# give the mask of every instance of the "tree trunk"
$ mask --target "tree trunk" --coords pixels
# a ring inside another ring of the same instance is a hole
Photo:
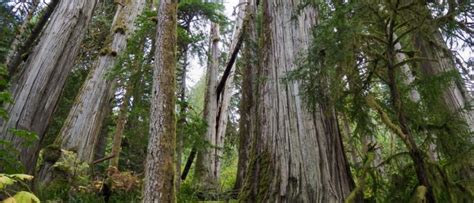
[[[198,151],[196,160],[195,175],[199,188],[206,190],[211,189],[216,186],[217,180],[214,164],[216,160],[213,150],[216,146],[217,120],[216,122],[218,108],[217,93],[216,94],[217,78],[217,73],[219,65],[219,36],[219,25],[216,23],[211,23],[211,34],[209,56],[207,71],[207,83],[205,95],[204,118],[207,123],[207,130],[203,138],[210,146],[206,146]]]
[[[123,133],[127,120],[128,108],[130,100],[132,89],[131,80],[130,83],[125,90],[126,92],[123,98],[122,105],[121,103],[115,131],[113,139],[113,141],[111,153],[114,157],[110,160],[109,167],[114,167],[118,169],[119,163]]]
[[[188,62],[188,49],[187,47],[182,50],[182,62],[181,71],[179,75],[179,85],[178,96],[180,101],[179,114],[179,118],[177,122],[178,129],[182,129],[178,131],[177,137],[176,160],[177,158],[176,167],[177,177],[179,177],[181,173],[182,156],[184,148],[184,137],[185,135],[183,130],[186,124],[186,115],[188,107],[186,96],[186,82]],[[180,192],[181,178],[176,178],[176,192]]]
[[[2,121],[1,133],[0,138],[11,142],[20,152],[20,160],[25,165],[29,172],[32,172],[37,158],[37,152],[39,144],[46,130],[47,126],[58,100],[68,74],[72,68],[74,59],[77,55],[81,42],[97,1],[95,0],[85,0],[83,1],[61,1],[55,10],[50,20],[51,23],[46,27],[38,45],[35,48],[25,65],[25,69],[21,74],[18,81],[14,83],[12,93],[15,102],[7,107],[10,118]],[[9,129],[19,129],[31,131],[35,133],[39,136],[40,140],[34,142],[32,146],[27,147],[23,146],[24,140],[19,137],[12,134]]]
[[[465,85],[462,80],[457,81],[452,81],[444,90],[440,99],[441,105],[440,111],[450,116],[450,120],[456,122],[456,126],[448,125],[448,136],[439,136],[435,138],[439,140],[435,148],[440,152],[450,158],[459,156],[459,152],[470,150],[468,147],[474,143],[474,137],[471,135],[474,130],[474,112],[471,108],[472,99],[466,90]],[[453,71],[457,71],[453,56],[450,52],[441,34],[437,29],[431,33],[415,33],[413,39],[415,48],[422,54],[420,56],[431,60],[421,61],[421,67],[422,73],[428,76],[438,76],[446,72]],[[467,180],[472,180],[474,176],[474,162],[472,159],[463,163],[461,168],[456,173],[456,179]],[[466,144],[457,142],[453,142],[452,134],[459,134],[464,136],[466,141],[471,143]],[[451,150],[455,148],[458,150]]]
[[[94,148],[97,144],[99,133],[106,114],[106,108],[114,94],[114,80],[109,79],[105,79],[107,73],[114,65],[117,56],[126,48],[127,42],[127,38],[135,29],[135,20],[141,12],[145,5],[145,0],[136,0],[123,4],[118,4],[111,32],[111,43],[101,50],[101,55],[95,63],[73,105],[56,141],[62,148],[69,149],[73,149],[77,152],[78,158],[84,161],[89,162],[93,161]]]
[[[429,76],[435,76],[450,71],[457,71],[452,55],[447,52],[448,50],[440,32],[437,30],[427,36],[423,35],[427,33],[415,33],[413,40],[416,49],[420,51],[422,57],[432,59],[421,62],[421,68],[423,73]],[[462,82],[455,81],[444,90],[443,97],[442,99],[447,111],[453,114],[460,114],[461,117],[467,125],[470,131],[474,131],[474,118],[473,111],[462,112],[466,107],[470,105],[471,99],[469,95],[468,95]]]
[[[255,77],[257,73],[257,65],[259,62],[257,58],[253,55],[259,51],[256,49],[257,43],[257,35],[256,24],[257,6],[255,0],[252,0],[247,7],[247,12],[249,16],[247,27],[244,28],[244,41],[242,57],[243,57],[244,64],[242,68],[242,81],[240,107],[239,139],[238,152],[238,164],[236,181],[234,187],[234,192],[239,193],[244,184],[244,180],[248,173],[247,169],[250,161],[250,147],[255,133],[253,124],[255,123],[255,96],[256,84]]]
[[[217,183],[219,183],[221,170],[221,158],[223,155],[224,144],[227,126],[229,115],[228,111],[232,94],[233,86],[232,86],[235,73],[235,64],[226,82],[224,90],[219,98],[218,105],[216,121],[216,134],[214,138],[214,143],[215,147],[213,148],[212,153],[214,157],[213,169],[215,178]]]
[[[342,202],[351,191],[353,184],[344,152],[334,109],[322,104],[312,111],[305,107],[301,98],[297,82],[283,83],[282,79],[288,71],[295,70],[297,66],[295,64],[297,57],[307,49],[311,42],[311,30],[316,23],[317,17],[317,11],[309,6],[297,13],[300,0],[292,1],[280,0],[270,1],[263,1],[263,30],[261,42],[261,62],[257,77],[259,81],[257,93],[257,130],[255,134],[249,171],[245,185],[240,196],[242,200],[249,202]]]
[[[177,37],[176,33],[177,25],[177,0],[161,0],[159,4],[158,13],[155,58],[155,65],[153,73],[153,86],[151,106],[150,127],[150,134],[145,170],[145,180],[143,196],[143,202],[176,202],[175,185],[176,172],[175,169],[176,133],[175,102],[175,85],[176,53]]]

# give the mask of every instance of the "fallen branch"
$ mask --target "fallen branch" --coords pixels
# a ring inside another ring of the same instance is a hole
[[[92,165],[94,165],[101,162],[108,160],[115,157],[117,155],[114,154],[112,155],[110,155],[110,156],[99,159],[92,162]]]

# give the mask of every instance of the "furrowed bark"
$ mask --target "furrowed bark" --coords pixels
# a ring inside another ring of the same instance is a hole
[[[177,38],[176,34],[177,24],[177,0],[161,0],[159,4],[156,41],[155,60],[155,64],[153,74],[153,83],[151,109],[150,124],[150,133],[145,170],[145,181],[143,195],[143,202],[175,202],[176,198],[175,183],[176,183],[175,158],[176,145],[175,90],[176,53]]]
[[[70,0],[65,0],[60,2],[51,17],[50,22],[44,31],[38,44],[30,55],[18,80],[13,83],[12,93],[15,102],[7,107],[10,117],[8,120],[2,120],[0,138],[10,142],[21,152],[20,159],[30,173],[33,171],[37,157],[37,150],[39,145],[39,141],[35,141],[32,146],[27,147],[23,146],[25,140],[12,134],[10,129],[18,129],[27,130],[36,133],[41,141],[44,134],[65,82],[66,78],[72,67],[74,59],[77,55],[81,42],[97,1],[95,0],[74,1]]]
[[[79,159],[88,162],[93,161],[94,148],[97,144],[99,133],[105,117],[105,110],[108,103],[114,95],[114,79],[106,79],[107,72],[114,66],[117,56],[123,52],[127,44],[127,39],[135,29],[134,22],[145,6],[145,0],[135,0],[122,5],[118,4],[116,14],[114,18],[111,33],[111,43],[106,45],[101,51],[101,55],[97,60],[82,87],[61,130],[59,135],[55,142],[63,148],[68,149],[72,149],[76,151]]]
[[[309,6],[300,11],[300,15],[295,12],[301,1],[292,1],[280,0],[270,1],[263,1],[263,20],[261,42],[261,63],[258,74],[257,123],[256,137],[254,139],[250,170],[239,199],[248,202],[342,202],[352,189],[353,184],[344,152],[335,114],[334,108],[321,104],[312,112],[305,106],[299,93],[298,82],[283,83],[282,79],[288,71],[295,70],[297,57],[307,49],[311,42],[311,29],[316,24],[317,16],[317,11]]]
[[[40,35],[41,31],[42,31],[59,2],[59,0],[52,0],[48,5],[44,13],[34,27],[26,40],[20,43],[15,48],[12,54],[10,59],[6,61],[7,66],[9,73],[9,78],[13,78],[18,71],[21,71],[18,68],[23,60],[26,60],[28,53],[33,46],[34,48],[34,43]]]

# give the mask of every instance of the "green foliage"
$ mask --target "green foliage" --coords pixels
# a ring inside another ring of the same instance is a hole
[[[184,54],[197,55],[202,62],[204,56],[206,56],[206,52],[205,48],[207,44],[208,40],[207,41],[208,31],[204,29],[207,22],[210,21],[218,24],[224,27],[228,25],[228,21],[223,12],[224,8],[222,4],[197,0],[184,0],[179,2],[178,7],[178,27],[177,31],[178,39],[178,59],[182,59]]]
[[[0,165],[3,171],[3,172],[12,173],[23,171],[23,165],[18,161],[17,157],[19,153],[13,145],[9,141],[0,139]],[[9,87],[9,83],[7,79],[7,72],[6,68],[4,64],[0,64],[0,118],[4,120],[8,119],[9,115],[7,110],[4,105],[12,103],[12,97],[10,92],[8,91]]]
[[[353,171],[367,186],[364,193],[365,198],[373,198],[378,201],[401,202],[408,202],[418,184],[411,158],[404,153],[405,146],[399,147],[403,143],[390,138],[399,135],[403,137],[406,132],[401,132],[399,116],[403,114],[407,119],[406,124],[418,147],[428,154],[431,146],[436,145],[439,161],[427,169],[436,198],[440,201],[461,201],[471,196],[461,192],[466,185],[453,184],[466,178],[457,176],[447,176],[446,172],[453,171],[445,163],[458,155],[465,157],[472,148],[472,135],[462,115],[464,110],[453,114],[444,103],[443,96],[450,85],[462,83],[456,70],[433,75],[422,74],[422,64],[431,63],[442,63],[437,59],[426,58],[412,45],[415,34],[422,33],[427,37],[432,37],[437,28],[422,2],[406,3],[399,1],[386,1],[380,4],[370,0],[326,3],[321,1],[308,1],[301,7],[316,6],[320,9],[320,21],[313,31],[313,41],[307,53],[302,53],[298,62],[299,68],[287,75],[286,81],[300,80],[304,100],[310,109],[318,111],[333,108],[347,116],[352,124],[352,144],[361,143],[354,148],[366,147],[363,138],[369,135],[384,147],[378,153],[384,164],[373,168],[366,172],[362,164],[353,164]],[[407,76],[401,67],[407,64],[416,77],[413,82],[407,83]],[[394,102],[393,87],[398,87],[402,108],[398,108]],[[396,61],[395,52],[406,54],[405,61]],[[417,91],[421,97],[419,101],[415,101],[410,97],[413,91]],[[473,165],[472,159],[464,159],[463,164]],[[394,50],[395,43],[401,43],[402,50]],[[392,68],[395,75],[395,81],[391,82],[390,73]],[[370,94],[375,98],[371,104],[366,99]],[[376,135],[382,132],[386,132],[387,139]],[[425,160],[431,163],[427,155],[423,155]],[[447,49],[439,48],[439,51],[446,53]],[[392,178],[388,174],[394,174]]]
[[[10,141],[0,139],[0,168],[5,172],[11,173],[23,171],[24,167],[17,158],[20,152],[16,149]],[[11,94],[9,91],[9,83],[7,79],[7,73],[6,68],[4,64],[0,64],[0,118],[4,120],[8,119],[9,115],[7,109],[5,108],[7,104],[11,104],[13,102]],[[9,133],[15,136],[22,138],[22,145],[26,147],[31,146],[35,141],[39,139],[36,133],[31,132],[26,130],[18,129],[8,129]]]
[[[0,1],[0,36],[2,36],[0,39],[0,64],[4,62],[9,51],[10,45],[14,38],[16,33],[16,29],[20,21],[16,15],[12,12],[12,8],[7,3],[2,1],[1,3]]]
[[[209,147],[209,143],[202,139],[202,135],[206,132],[207,128],[207,124],[200,114],[196,112],[191,110],[191,111],[186,112],[186,116],[187,120],[186,125],[181,129],[177,129],[179,134],[182,129],[184,136],[185,134],[184,140],[185,146],[196,146],[199,150],[204,148]]]
[[[128,121],[124,131],[124,138],[122,144],[122,150],[119,168],[123,168],[138,172],[143,172],[142,164],[146,155],[146,149],[148,137],[149,110],[152,80],[152,60],[154,48],[155,22],[153,20],[156,16],[156,12],[151,10],[146,9],[137,19],[135,23],[136,28],[127,41],[127,47],[123,53],[118,56],[118,60],[113,69],[107,74],[107,79],[112,80],[118,80],[116,90],[119,94],[115,99],[114,106],[119,106],[124,100],[124,93],[131,90],[131,101],[127,110],[128,116]],[[113,114],[113,118],[117,119],[117,114]]]
[[[27,202],[38,203],[41,201],[33,193],[25,191],[19,190],[19,188],[29,190],[28,185],[27,187],[26,181],[31,181],[33,178],[33,176],[25,174],[0,174],[0,194],[8,196],[3,202],[7,203],[12,202],[12,203],[19,202]],[[20,187],[14,187],[11,190],[10,188],[15,185]],[[14,193],[14,195],[10,195]]]

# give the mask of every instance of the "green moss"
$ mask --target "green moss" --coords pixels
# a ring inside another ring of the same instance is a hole
[[[102,48],[99,53],[100,56],[104,56],[111,52],[111,49],[108,47],[104,47],[106,48]]]
[[[57,162],[61,156],[61,150],[59,146],[55,145],[50,145],[44,148],[42,153],[44,162],[47,162],[53,164]]]
[[[126,28],[124,25],[121,26],[117,25],[119,26],[115,26],[114,29],[114,33],[116,33],[125,34],[127,29]]]
[[[271,197],[269,197],[269,188],[271,187],[272,181],[275,177],[274,171],[274,167],[271,161],[271,154],[267,149],[259,153],[252,153],[252,156],[250,158],[250,162],[248,174],[244,181],[244,185],[241,192],[239,196],[239,202],[249,202],[253,201],[260,202],[264,202],[271,201]],[[257,191],[252,191],[256,183]],[[259,173],[255,174],[257,167]],[[259,180],[256,182],[253,180]]]
[[[425,197],[427,192],[427,188],[425,186],[421,185],[417,187],[414,195],[411,201],[413,203],[419,203],[426,202],[426,197]]]

